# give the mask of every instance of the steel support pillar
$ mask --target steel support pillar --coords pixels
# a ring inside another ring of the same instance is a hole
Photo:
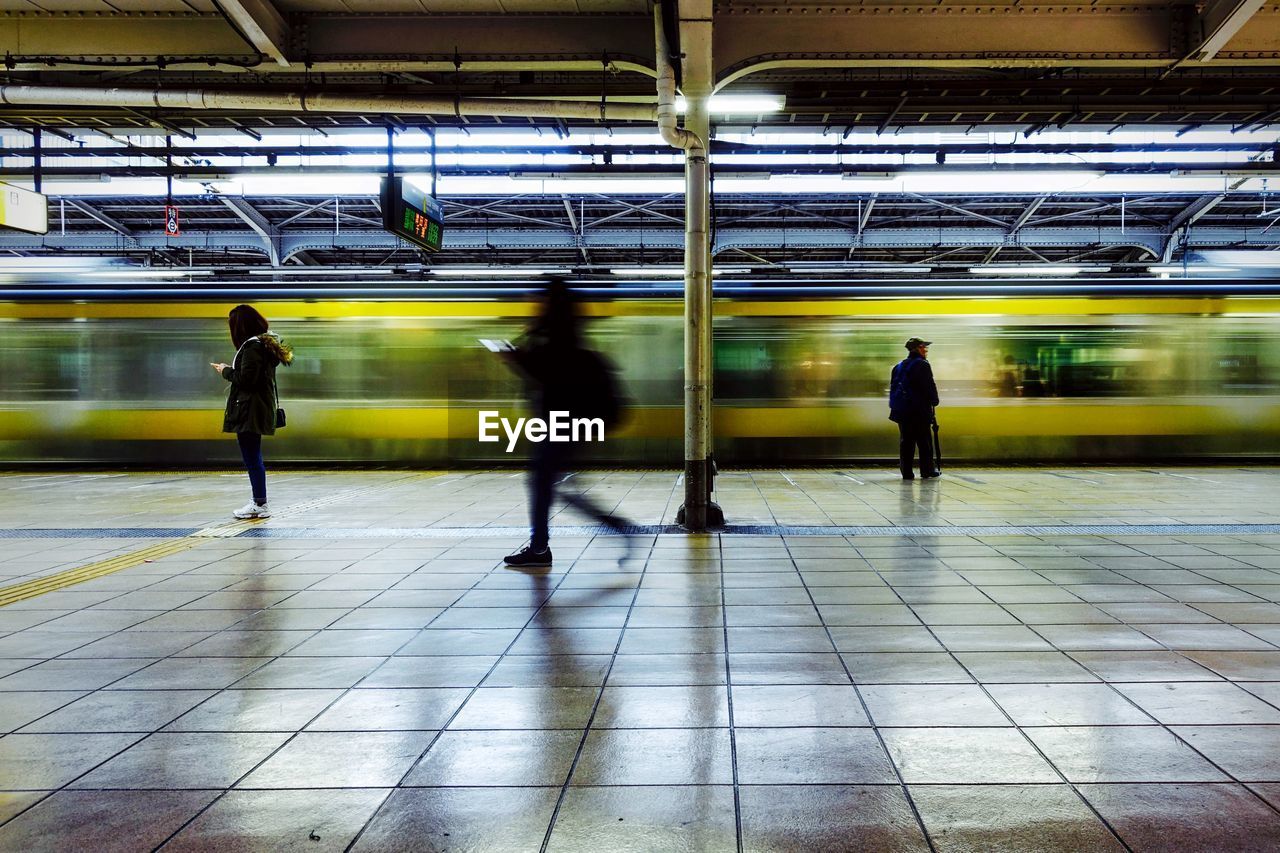
[[[685,305],[684,365],[685,383],[684,417],[685,495],[680,522],[691,531],[703,530],[719,521],[711,511],[712,355],[712,308],[709,225],[710,213],[710,183],[706,149],[694,148],[686,153]],[[686,128],[704,140],[708,138],[709,124],[706,108],[709,94],[691,95],[686,85]]]
[[[686,149],[685,272],[685,400],[684,417],[685,497],[677,521],[693,532],[724,524],[722,511],[712,500],[714,469],[712,455],[713,415],[713,369],[711,243],[710,238],[710,174],[708,156],[711,128],[708,107],[712,89],[711,4],[705,0],[680,0],[680,21],[683,85],[686,107],[684,128],[702,143]]]

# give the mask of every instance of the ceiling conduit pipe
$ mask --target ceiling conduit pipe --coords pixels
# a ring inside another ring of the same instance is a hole
[[[686,152],[685,243],[684,429],[685,499],[676,520],[690,531],[704,530],[711,524],[724,523],[718,508],[711,501],[712,482],[711,457],[711,325],[710,178],[706,144],[710,131],[707,103],[710,93],[709,80],[704,92],[686,84],[687,128],[677,128],[675,73],[664,28],[661,3],[654,4],[657,87],[657,124],[660,135],[669,144]],[[710,54],[709,31],[706,44],[690,45],[690,49]]]
[[[588,120],[653,121],[656,116],[654,107],[642,104],[601,104],[597,101],[574,101],[523,99],[427,97],[391,95],[349,95],[328,93],[278,92],[237,92],[233,91],[2,85],[0,89],[0,104],[112,107],[141,109],[217,110],[305,113],[331,113],[454,116],[494,116],[528,118],[567,118]]]

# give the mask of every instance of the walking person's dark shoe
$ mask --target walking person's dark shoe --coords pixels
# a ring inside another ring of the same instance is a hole
[[[549,547],[537,552],[530,547],[526,547],[517,553],[504,558],[504,562],[507,566],[518,567],[552,567],[552,553]]]
[[[628,519],[605,511],[596,505],[584,495],[571,493],[564,496],[565,502],[592,518],[609,529],[613,534],[622,536],[624,543],[624,552],[618,556],[618,565],[622,566],[630,557],[635,545],[626,533],[627,529],[632,527],[633,523]]]
[[[617,563],[620,568],[630,559],[634,550],[634,543],[631,536],[627,535],[626,530],[633,525],[629,520],[611,514],[607,514],[601,517],[601,521],[616,534],[621,536],[624,544],[624,550],[617,558]]]
[[[939,478],[942,476],[942,472],[939,470],[935,470],[922,476],[924,479]]]

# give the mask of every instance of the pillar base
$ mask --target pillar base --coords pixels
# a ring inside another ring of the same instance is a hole
[[[686,493],[685,500],[676,513],[676,523],[693,532],[699,532],[711,528],[724,527],[724,513],[719,506],[710,499],[713,486],[714,464],[711,459],[705,460],[686,460],[685,479]]]
[[[712,528],[721,528],[725,526],[725,521],[722,509],[714,501],[696,508],[695,515],[701,514],[701,519],[689,519],[685,504],[680,506],[676,515],[676,523],[684,527],[691,532],[699,532]],[[692,523],[695,521],[702,521],[698,524]]]

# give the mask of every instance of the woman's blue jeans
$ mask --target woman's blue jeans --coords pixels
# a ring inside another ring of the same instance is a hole
[[[254,503],[261,505],[266,504],[266,472],[261,450],[262,437],[259,433],[245,432],[236,433],[237,440],[250,481]]]

